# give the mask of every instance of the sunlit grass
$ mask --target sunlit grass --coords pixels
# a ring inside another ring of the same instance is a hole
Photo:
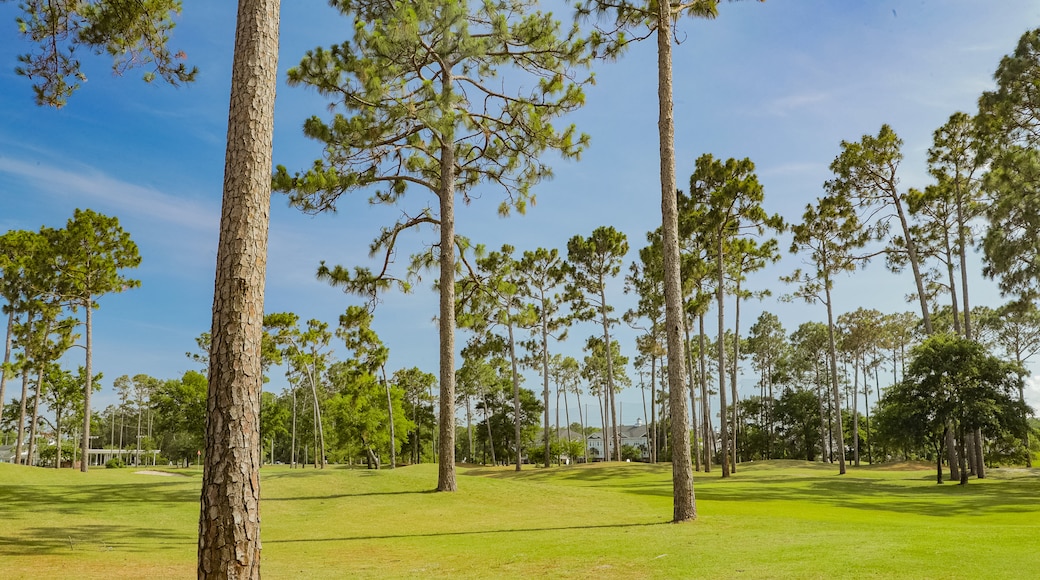
[[[718,472],[696,475],[698,521],[689,524],[671,525],[670,467],[620,463],[547,469],[461,468],[458,494],[433,493],[437,470],[430,464],[387,471],[269,467],[262,471],[263,573],[266,578],[429,577],[472,578],[708,578],[731,577],[758,578],[970,578],[1027,577],[1038,573],[1040,526],[1040,477],[1036,472],[993,470],[988,480],[972,480],[968,486],[935,485],[932,469],[859,468],[839,477],[834,466],[792,462],[742,464],[732,479],[720,480]],[[130,470],[56,471],[0,465],[0,578],[181,578],[194,576],[200,471],[187,469],[180,478],[139,475]]]

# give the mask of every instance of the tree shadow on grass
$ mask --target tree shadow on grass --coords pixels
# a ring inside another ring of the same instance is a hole
[[[415,495],[439,493],[435,490],[411,490],[407,491],[366,492],[332,494],[321,496],[301,496],[279,497],[269,497],[261,494],[261,502],[290,501],[298,501],[329,500],[345,498],[380,496]]]
[[[1011,513],[1040,512],[1036,499],[1040,494],[1040,482],[1018,480],[989,483],[976,482],[963,486],[955,484],[937,485],[921,485],[916,477],[905,480],[841,479],[820,479],[813,481],[776,479],[772,481],[754,480],[742,481],[734,480],[731,485],[706,486],[698,491],[698,499],[717,501],[800,501],[842,508],[883,511],[941,517]]]
[[[164,504],[179,504],[198,501],[200,492],[198,481],[179,482],[135,483],[123,485],[83,485],[79,484],[61,485],[0,485],[0,517],[5,513],[31,513],[44,507],[47,511],[62,514],[74,514],[95,512],[109,509],[109,504],[122,504],[145,503],[160,508]]]
[[[102,525],[88,525],[90,526],[68,527],[46,526],[27,528],[16,535],[5,535],[0,538],[0,556],[21,556],[70,554],[85,550],[113,551],[143,553],[154,553],[160,550],[183,550],[185,545],[194,545],[196,541],[194,536],[161,529],[147,527]]]
[[[599,529],[618,529],[661,526],[670,525],[666,522],[647,522],[643,523],[615,524],[575,526],[539,527],[529,528],[497,529],[434,532],[405,534],[393,534],[327,538],[304,538],[273,540],[264,540],[265,544],[324,542],[343,542],[373,540],[406,539],[433,537],[468,536],[476,536],[496,534],[540,533],[562,531],[583,531]]]

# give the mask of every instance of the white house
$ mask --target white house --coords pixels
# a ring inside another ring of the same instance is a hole
[[[643,460],[649,460],[649,445],[648,441],[649,431],[646,425],[643,424],[642,420],[637,418],[635,425],[623,425],[618,427],[622,448],[629,446],[636,448],[640,451],[640,455]],[[587,437],[590,460],[597,461],[603,460],[603,431],[592,434]]]

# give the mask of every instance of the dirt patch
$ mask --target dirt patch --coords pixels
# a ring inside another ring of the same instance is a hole
[[[187,475],[175,473],[161,471],[149,470],[142,470],[134,472],[136,474],[146,475],[161,476],[187,477]]]

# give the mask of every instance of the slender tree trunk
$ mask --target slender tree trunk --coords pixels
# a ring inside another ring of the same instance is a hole
[[[484,414],[488,437],[488,444],[491,453],[492,465],[497,465],[492,430],[490,422],[490,415],[489,411],[490,405],[482,385],[481,388],[481,395],[484,402]]]
[[[920,271],[920,262],[915,240],[911,231],[901,202],[893,184],[891,197],[901,225],[910,264],[913,272],[922,314],[922,319],[926,335],[931,335],[933,331],[924,285],[923,277]]]
[[[141,465],[141,440],[142,418],[142,409],[139,403],[138,414],[137,436],[136,438],[137,442],[136,447],[136,457],[135,461],[137,466]]]
[[[25,439],[26,418],[28,397],[29,371],[27,366],[30,359],[30,354],[27,348],[24,351],[25,363],[20,370],[22,377],[22,391],[20,401],[20,405],[14,461],[17,465],[27,463],[22,461],[22,455],[23,445],[28,442]]]
[[[393,413],[393,407],[391,395],[390,385],[387,379],[385,365],[380,365],[384,387],[386,392],[388,408],[388,419],[390,435],[390,445],[391,469],[396,469],[396,438]],[[470,430],[470,447],[472,453],[472,433]],[[467,398],[467,406],[469,401]]]
[[[973,432],[969,431],[964,434],[963,448],[966,455],[966,460],[968,475],[971,476],[976,476],[976,460],[974,440],[974,436]]]
[[[962,331],[956,285],[952,251],[947,240],[946,249],[947,258],[946,262],[952,310],[954,329],[955,334],[967,337]]]
[[[36,448],[36,443],[38,430],[39,414],[39,410],[42,387],[42,377],[43,373],[42,368],[38,372],[38,377],[35,390],[32,416],[29,428],[29,435],[27,461],[27,465],[35,465],[35,456],[38,451]]]
[[[508,332],[512,378],[513,392],[514,414],[515,444],[515,470],[520,472],[522,460],[521,437],[521,411],[519,393],[519,378],[517,364],[513,326],[512,321],[508,325]],[[507,316],[512,316],[510,311]]]
[[[614,379],[611,340],[606,309],[605,282],[601,276],[599,280],[601,315],[603,329],[607,372],[606,404],[609,409],[607,416],[610,428],[609,435],[616,461],[621,461],[620,435],[617,419],[614,385]],[[609,448],[605,437],[604,442],[604,456],[606,460],[610,460]],[[605,436],[609,432],[605,431]]]
[[[454,367],[455,347],[454,343],[455,317],[455,256],[454,252],[455,236],[454,196],[455,192],[455,164],[453,135],[441,135],[440,166],[441,188],[439,196],[440,210],[440,242],[439,253],[440,281],[439,327],[440,345],[439,355],[440,387],[438,436],[440,453],[438,460],[438,491],[453,492],[457,490],[456,473],[454,460],[455,440],[455,371]],[[442,92],[446,95],[450,93],[453,80],[450,71],[442,71]]]
[[[698,390],[694,388],[695,380],[695,367],[693,363],[692,356],[690,328],[693,324],[686,317],[684,312],[683,320],[684,332],[684,340],[683,347],[685,351],[686,377],[688,386],[690,407],[690,417],[692,420],[690,424],[691,438],[691,446],[694,464],[694,468],[697,472],[701,472],[701,454],[699,450],[697,411],[696,396]]]
[[[729,435],[727,421],[727,386],[725,378],[726,366],[724,327],[724,266],[723,253],[724,249],[722,232],[718,232],[716,273],[717,277],[716,299],[717,303],[717,341],[718,377],[720,404],[720,429],[722,478],[730,477]]]
[[[977,478],[982,479],[986,478],[986,473],[984,459],[984,450],[983,446],[984,442],[980,427],[974,430],[974,446],[976,469],[976,474]]]
[[[291,447],[291,457],[290,468],[297,468],[297,442],[296,438],[297,428],[297,405],[296,386],[291,384],[292,404],[292,424]]]
[[[734,353],[731,377],[732,411],[733,418],[732,441],[732,459],[733,463],[732,472],[736,473],[738,460],[738,433],[740,424],[738,386],[737,381],[739,368],[740,352],[739,324],[740,318],[740,284],[739,275],[736,283],[735,304],[734,314],[735,318],[734,335]]]
[[[262,386],[261,341],[270,204],[273,115],[277,71],[279,0],[239,0],[231,89],[223,200],[216,271],[207,404],[206,445],[199,526],[198,578],[259,579],[260,573],[259,469],[260,465],[259,403]]]
[[[0,369],[0,424],[2,424],[2,417],[4,407],[6,385],[12,350],[12,342],[14,322],[16,313],[13,307],[9,306],[10,310],[8,314],[3,365]]]
[[[837,356],[834,332],[833,312],[829,279],[825,279],[824,283],[826,296],[826,303],[828,319],[828,330],[832,391],[834,402],[833,414],[835,418],[839,443],[838,447],[839,469],[839,475],[846,475],[844,438],[841,411],[841,398],[838,385],[837,370]]]
[[[566,425],[566,430],[568,443],[568,447],[570,447],[569,443],[572,439],[571,423],[569,416],[569,406],[568,389],[566,385],[564,384],[562,389],[563,393],[564,405],[564,409]],[[568,450],[568,457],[569,455],[569,448]]]
[[[542,349],[543,383],[544,421],[544,437],[545,467],[549,467],[551,450],[549,429],[550,425],[549,404],[549,357],[547,348],[548,336],[547,321],[543,318],[541,326]],[[557,403],[557,434],[558,432],[558,401]],[[545,303],[544,295],[541,302]]]
[[[467,439],[466,461],[475,463],[472,414],[472,398],[468,394],[465,398],[466,425]]]
[[[86,473],[88,469],[88,463],[85,459],[88,455],[89,449],[91,414],[91,396],[93,388],[92,382],[93,378],[92,371],[92,298],[88,297],[84,305],[85,315],[85,343],[86,351],[85,370],[86,374],[84,390],[84,419],[81,444],[81,452],[84,459],[81,463],[80,471]]]
[[[418,393],[416,394],[413,406],[413,421],[415,424],[415,429],[412,448],[412,454],[413,464],[419,464],[420,462],[419,446],[421,427],[421,421],[418,413],[420,402],[420,397]]]
[[[819,392],[818,396],[820,419],[820,435],[821,451],[820,449],[821,462],[829,462],[832,456],[829,453],[829,435],[828,422],[825,401],[828,399],[824,385],[820,378],[818,363],[816,365],[816,382]]]
[[[697,518],[690,453],[690,438],[687,420],[689,411],[686,407],[686,389],[693,387],[685,385],[684,326],[678,234],[678,217],[675,168],[672,72],[672,39],[671,2],[657,2],[657,23],[659,122],[662,213],[664,284],[669,386],[669,400],[671,419],[673,482],[673,522],[689,521]]]
[[[55,442],[56,448],[55,469],[60,469],[62,457],[62,446],[61,429],[62,425],[61,418],[62,413],[59,408],[55,413]],[[75,460],[73,458],[73,466]]]
[[[948,458],[948,463],[950,467],[950,481],[957,481],[961,480],[957,447],[955,430],[952,422],[948,421],[946,431],[945,440]]]
[[[699,325],[699,385],[701,396],[701,406],[703,430],[705,440],[703,464],[705,473],[710,473],[712,460],[712,449],[715,439],[711,423],[710,412],[710,402],[708,397],[707,376],[707,355],[705,321],[705,317],[703,313],[698,315]]]
[[[656,377],[657,355],[651,354],[651,389],[650,412],[650,422],[649,424],[652,435],[651,448],[651,462],[655,464],[658,460],[658,452],[659,446],[657,429],[656,392]]]
[[[316,426],[315,431],[316,443],[316,461],[315,466],[324,469],[326,465],[326,455],[324,434],[322,416],[317,389],[317,381],[315,374],[314,366],[317,359],[317,353],[316,348],[311,347],[311,367],[308,368],[308,377],[311,387],[314,409],[314,419]],[[389,401],[389,390],[387,390],[388,398]]]
[[[957,431],[957,443],[959,447],[959,451],[958,455],[959,459],[960,479],[960,484],[963,485],[967,484],[968,480],[968,472],[966,466],[966,462],[967,450],[965,446],[965,434],[963,425],[958,424]]]
[[[973,340],[973,336],[971,320],[971,314],[969,302],[968,281],[968,270],[966,256],[966,250],[968,242],[966,238],[966,233],[968,230],[963,210],[962,196],[960,192],[960,184],[958,178],[956,187],[957,191],[957,198],[956,209],[958,229],[958,254],[960,265],[962,294],[965,329],[965,337],[969,340]]]
[[[857,357],[853,362],[853,372],[854,376],[853,385],[852,410],[852,420],[853,460],[856,467],[860,467],[859,446],[859,433],[858,429],[859,423],[858,418],[858,394],[859,366],[860,362]]]
[[[582,439],[584,458],[586,465],[589,461],[588,446],[586,433],[587,431],[581,404],[580,399],[580,390],[576,392],[576,396],[579,414],[579,420],[582,431],[581,435]]]
[[[869,371],[864,364],[864,392],[865,426],[867,439],[866,444],[869,464],[873,464],[871,444],[871,440],[869,412],[869,393],[870,391],[868,383],[869,377]]]

